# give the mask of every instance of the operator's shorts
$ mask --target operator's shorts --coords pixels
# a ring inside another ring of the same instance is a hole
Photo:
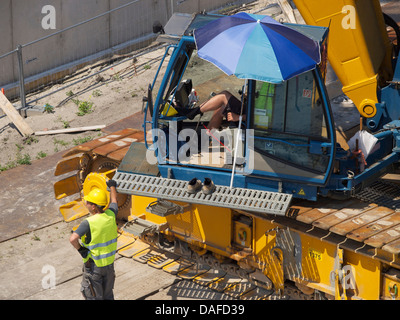
[[[227,116],[227,114],[230,107],[231,112],[236,114],[240,116],[241,112],[242,103],[239,99],[232,95],[231,96],[228,101],[228,103],[223,112],[223,115]],[[246,113],[246,109],[244,104],[243,106],[242,115],[245,115]]]

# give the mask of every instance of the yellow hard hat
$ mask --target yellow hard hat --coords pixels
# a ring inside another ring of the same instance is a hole
[[[101,206],[106,206],[108,203],[107,195],[106,192],[98,188],[95,188],[91,190],[88,195],[84,196],[84,200],[95,204]]]

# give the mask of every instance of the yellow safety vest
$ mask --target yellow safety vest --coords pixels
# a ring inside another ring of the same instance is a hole
[[[85,243],[86,236],[85,235],[81,238],[83,246],[90,250],[87,257],[83,259],[84,262],[88,261],[90,257],[95,263],[97,267],[103,267],[111,264],[114,262],[117,245],[117,239],[118,235],[116,221],[114,212],[108,209],[103,213],[93,215],[87,219],[91,233],[91,240],[89,244]]]

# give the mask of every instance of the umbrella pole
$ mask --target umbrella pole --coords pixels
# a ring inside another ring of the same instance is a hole
[[[233,185],[234,175],[236,163],[237,154],[238,146],[239,139],[241,131],[242,117],[243,110],[244,98],[246,91],[246,83],[247,81],[245,79],[245,83],[241,101],[241,110],[239,118],[238,132],[237,133],[235,150],[234,151],[234,155],[232,171],[230,185],[230,189],[232,189]]]
[[[242,115],[240,115],[239,118],[239,126],[237,135],[236,140],[236,144],[234,152],[234,156],[233,163],[232,171],[230,184],[230,188],[232,188],[233,184],[234,175],[236,162],[238,146],[239,136],[240,138],[241,127],[242,119]]]

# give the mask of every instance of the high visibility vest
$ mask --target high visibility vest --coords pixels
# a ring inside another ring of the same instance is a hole
[[[116,221],[114,212],[108,209],[103,213],[93,215],[87,219],[91,233],[91,241],[87,244],[85,243],[86,237],[85,235],[81,238],[83,246],[90,250],[87,257],[83,259],[84,262],[88,261],[90,257],[95,263],[97,267],[103,267],[111,264],[114,262],[117,245],[117,239],[118,235]]]

